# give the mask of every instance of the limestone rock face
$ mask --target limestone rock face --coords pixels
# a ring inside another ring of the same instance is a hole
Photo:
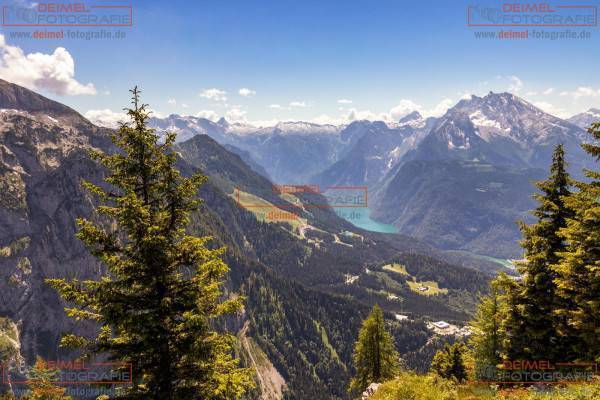
[[[71,328],[64,318],[60,302],[54,291],[45,285],[44,278],[63,276],[90,277],[99,272],[99,266],[74,236],[76,229],[74,216],[90,214],[90,202],[78,184],[81,178],[96,180],[100,179],[100,169],[88,158],[87,149],[109,146],[108,129],[96,127],[72,109],[16,85],[0,80],[0,315],[20,323],[21,349],[26,359],[31,362],[37,352],[51,357],[58,342],[60,332]]]

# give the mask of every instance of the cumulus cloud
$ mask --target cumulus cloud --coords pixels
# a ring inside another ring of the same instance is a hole
[[[199,93],[200,97],[206,98],[215,101],[227,101],[226,92],[226,91],[215,88],[211,88],[209,89],[205,89]]]
[[[167,101],[168,104],[172,105],[176,105],[177,103],[176,99],[172,98],[169,98]]]
[[[333,117],[326,114],[323,114],[313,118],[311,122],[322,125],[340,125],[344,124],[348,122],[346,118],[344,117]]]
[[[7,44],[4,35],[0,34],[0,77],[10,82],[21,85],[33,90],[46,91],[61,95],[94,95],[98,92],[92,83],[82,84],[75,79],[75,63],[73,58],[65,48],[57,47],[51,55],[38,52],[26,54],[21,48]]]
[[[518,92],[522,89],[524,85],[522,80],[516,76],[512,75],[507,77],[509,81],[508,90],[508,91],[513,92]]]
[[[390,121],[390,115],[385,113],[376,113],[369,110],[359,110],[352,108],[354,109],[350,109],[346,117],[347,121],[351,122],[357,120],[365,120],[376,121],[374,120]]]
[[[118,127],[121,122],[126,122],[129,118],[125,113],[121,112],[115,112],[109,109],[99,109],[95,110],[91,110],[87,111],[84,115],[89,121],[96,125],[101,126],[112,128]]]
[[[283,107],[279,104],[272,104],[268,106],[269,108],[274,109],[282,109]]]
[[[243,110],[239,107],[234,107],[226,112],[225,117],[228,121],[237,122],[244,122],[248,119],[246,119],[247,112]]]
[[[414,111],[421,111],[422,107],[410,100],[402,99],[398,104],[390,110],[390,117],[394,120],[398,120],[405,116]]]
[[[553,93],[554,92],[554,88],[549,88],[542,92],[543,95],[549,95]]]
[[[595,89],[591,87],[579,87],[573,91],[564,91],[560,93],[560,96],[566,96],[571,97],[576,100],[586,97],[600,97],[600,89]]]
[[[337,100],[337,103],[340,104],[352,104],[353,102],[352,100],[346,99],[341,99]]]
[[[159,111],[155,109],[150,108],[149,107],[148,112],[151,118],[152,117],[159,118],[163,118],[166,116],[163,114]]]
[[[240,96],[245,97],[250,97],[255,95],[256,93],[256,91],[246,88],[240,88],[238,92]]]
[[[219,118],[216,112],[211,110],[202,110],[195,114],[196,117],[203,118],[213,121],[217,121]]]
[[[452,107],[454,105],[454,101],[452,99],[446,98],[439,102],[436,106],[435,105],[432,109],[423,111],[422,114],[427,117],[431,116],[434,117],[439,117],[446,113],[448,109]]]
[[[543,101],[542,101],[531,103],[535,106],[548,113],[561,118],[568,118],[570,115],[563,109],[547,102]]]

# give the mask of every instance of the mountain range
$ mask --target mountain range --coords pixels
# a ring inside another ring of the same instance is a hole
[[[204,202],[192,216],[189,229],[192,234],[213,236],[215,245],[227,246],[226,261],[232,269],[226,286],[247,296],[245,314],[226,322],[227,328],[239,334],[241,358],[258,371],[260,383],[256,396],[262,398],[319,399],[348,398],[346,387],[351,371],[352,344],[368,308],[378,302],[385,310],[401,352],[412,367],[425,369],[434,350],[445,342],[426,327],[425,321],[444,319],[460,325],[468,320],[480,293],[499,264],[465,254],[443,251],[419,240],[401,234],[385,234],[360,230],[325,206],[327,200],[318,192],[283,193],[266,177],[276,170],[260,162],[244,143],[276,136],[285,142],[288,133],[294,142],[317,135],[332,141],[359,142],[349,129],[343,139],[337,129],[310,131],[316,126],[295,124],[286,132],[279,127],[255,136],[227,124],[198,119],[193,129],[206,129],[206,134],[192,134],[177,143],[178,167],[185,176],[201,170],[210,178],[198,193]],[[95,327],[76,324],[64,314],[65,303],[45,283],[46,278],[96,279],[105,274],[104,266],[91,256],[76,236],[76,218],[92,216],[95,200],[79,186],[82,179],[100,183],[105,171],[89,157],[89,150],[96,149],[109,153],[117,151],[110,139],[112,130],[95,126],[72,109],[19,86],[0,80],[0,237],[0,317],[7,332],[0,331],[0,340],[17,331],[8,344],[12,350],[0,356],[31,364],[37,355],[52,359],[69,356],[69,351],[58,346],[61,333],[73,331],[85,334]],[[172,117],[183,129],[192,129],[186,118]],[[409,321],[395,321],[394,313],[409,316]],[[266,211],[252,208],[249,204],[267,206]],[[417,290],[427,284],[431,294]]]
[[[197,118],[172,115],[165,119],[154,119],[152,124],[160,131],[175,129],[185,138],[204,133],[245,156],[248,163],[259,165],[274,182],[285,184],[314,184],[324,188],[335,186],[367,186],[371,217],[380,222],[394,225],[399,232],[424,240],[443,249],[462,251],[505,259],[521,257],[518,241],[520,234],[516,221],[529,219],[529,211],[534,205],[531,197],[534,192],[533,181],[541,179],[549,165],[553,146],[561,142],[565,147],[572,174],[580,178],[582,169],[592,163],[579,145],[588,139],[584,128],[600,116],[595,108],[566,120],[549,114],[511,93],[490,93],[484,97],[472,96],[459,102],[439,118],[424,118],[417,112],[412,112],[397,122],[357,121],[341,126],[321,125],[298,122],[281,123],[271,128],[258,128],[245,124],[231,124],[223,119],[215,123]]]

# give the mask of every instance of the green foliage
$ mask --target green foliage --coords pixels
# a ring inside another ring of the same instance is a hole
[[[49,367],[45,360],[39,357],[38,357],[28,377],[30,392],[26,399],[31,400],[71,400],[71,396],[65,396],[66,388],[56,384],[57,376],[61,371]]]
[[[474,368],[476,373],[487,366],[496,365],[501,362],[504,351],[504,345],[506,338],[503,323],[506,317],[506,304],[500,280],[495,280],[490,285],[490,294],[482,299],[471,325],[472,334],[469,340],[469,343],[472,350],[472,357],[475,362]]]
[[[92,154],[109,172],[102,187],[85,181],[84,186],[102,201],[97,208],[100,222],[80,219],[78,236],[107,268],[107,275],[98,281],[52,279],[48,281],[72,307],[66,309],[68,315],[77,320],[91,320],[100,325],[97,337],[86,338],[69,335],[63,336],[62,345],[80,347],[88,355],[109,354],[111,359],[133,364],[133,384],[118,395],[123,399],[228,399],[238,397],[252,385],[249,370],[238,368],[238,362],[233,355],[234,336],[215,331],[215,323],[222,316],[238,312],[242,306],[242,298],[233,296],[225,297],[221,286],[229,268],[221,259],[225,249],[209,249],[210,237],[193,237],[185,234],[190,213],[198,207],[197,190],[207,179],[200,173],[184,179],[175,167],[177,157],[172,149],[176,134],[167,134],[162,145],[153,130],[147,128],[148,113],[145,105],[139,105],[139,93],[136,87],[132,92],[133,108],[127,110],[132,124],[122,124],[112,140],[122,151],[109,155],[97,151]]]
[[[399,377],[380,386],[375,393],[369,400],[450,400],[457,399],[458,394],[455,384],[449,381],[445,381],[437,376],[433,375],[420,376],[409,372],[402,372]]]
[[[368,400],[587,400],[600,398],[600,385],[596,383],[581,385],[569,385],[565,387],[547,387],[538,389],[534,387],[500,390],[496,387],[490,387],[486,385],[478,385],[472,384],[458,385],[454,382],[443,379],[435,375],[419,375],[408,372],[403,372],[396,379],[383,383]]]
[[[379,382],[393,378],[399,371],[399,356],[394,345],[393,339],[389,332],[385,328],[383,313],[380,307],[375,304],[369,316],[363,323],[359,333],[359,338],[355,345],[353,360],[356,373],[350,383],[349,390],[352,392],[364,390],[370,383]]]
[[[518,294],[518,311],[515,315],[508,354],[510,359],[547,360],[554,361],[565,360],[568,345],[559,331],[565,331],[566,327],[564,321],[553,314],[558,305],[555,280],[557,276],[552,266],[558,262],[560,253],[565,251],[566,245],[559,233],[567,224],[567,220],[573,216],[572,210],[565,204],[565,200],[570,194],[570,178],[566,170],[563,146],[558,144],[554,151],[549,179],[535,184],[541,193],[533,195],[539,205],[532,213],[537,221],[531,225],[520,224],[523,237],[521,244],[525,251],[525,260],[518,263],[518,268],[523,277]]]
[[[467,348],[464,343],[456,343],[452,345],[447,345],[441,350],[437,352],[433,359],[431,366],[431,371],[442,378],[458,382],[464,382],[467,378],[467,371],[465,363],[465,357],[467,352]]]
[[[574,350],[579,358],[600,361],[600,336],[597,331],[600,323],[600,171],[587,170],[586,174],[590,181],[575,183],[579,190],[567,198],[566,204],[575,211],[575,215],[567,221],[567,226],[559,232],[568,245],[565,251],[560,254],[561,258],[556,267],[557,277],[556,281],[558,293],[563,302],[556,312],[559,318],[565,319],[567,328],[575,335]],[[600,160],[600,147],[598,143],[600,136],[600,123],[595,123],[588,131],[593,137],[591,143],[583,145],[584,149],[599,162]]]
[[[600,361],[600,338],[598,334],[600,323],[600,222],[600,172],[586,169],[587,181],[574,183],[578,190],[574,192],[569,191],[571,180],[565,169],[564,153],[561,145],[555,148],[550,178],[538,184],[541,194],[536,196],[540,206],[533,212],[538,221],[532,225],[521,225],[524,237],[525,260],[518,265],[524,282],[515,282],[505,277],[498,278],[495,282],[496,287],[502,289],[500,293],[493,288],[491,296],[483,300],[474,323],[474,335],[471,341],[476,366],[494,365],[503,358],[508,359],[548,360],[552,362],[587,361]],[[589,130],[593,137],[592,142],[582,145],[596,160],[600,161],[600,123],[596,123]],[[564,395],[556,391],[549,397],[535,393],[521,398],[589,398],[572,391]],[[498,319],[503,322],[498,327]]]

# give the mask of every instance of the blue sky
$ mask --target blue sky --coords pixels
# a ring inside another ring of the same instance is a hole
[[[466,27],[467,6],[498,6],[499,1],[303,0],[222,0],[166,1],[145,0],[128,3],[109,1],[96,3],[133,5],[134,22],[124,39],[33,39],[11,37],[11,32],[32,30],[28,28],[5,28],[0,77],[21,83],[90,115],[100,115],[102,109],[106,118],[127,104],[129,87],[140,85],[144,100],[161,115],[173,113],[219,117],[225,115],[228,119],[266,124],[279,120],[302,120],[340,123],[356,118],[394,119],[415,108],[426,114],[438,115],[466,94],[509,90],[553,113],[566,116],[600,105],[600,44],[598,28],[570,28],[574,33],[586,29],[592,37],[587,39],[484,39],[474,37],[477,31],[496,31],[500,29]],[[63,72],[65,53],[74,59],[74,73],[55,84],[35,78],[40,63]],[[32,77],[15,69],[22,64],[14,50],[19,48]],[[563,2],[553,4],[598,4],[584,1]],[[567,28],[543,28],[548,31],[563,31]],[[32,53],[41,53],[48,57],[31,57]],[[66,49],[56,56],[58,46]]]

